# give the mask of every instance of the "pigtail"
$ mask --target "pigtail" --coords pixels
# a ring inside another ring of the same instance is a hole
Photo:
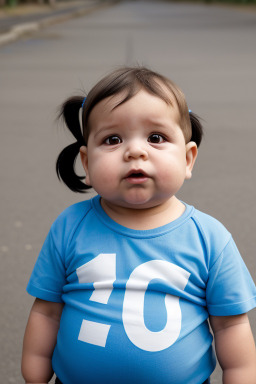
[[[192,134],[191,141],[194,141],[197,145],[197,147],[199,147],[203,136],[203,127],[197,115],[190,111],[189,113],[191,125],[192,130]]]
[[[85,145],[85,143],[80,124],[79,117],[79,112],[83,102],[84,98],[82,97],[74,97],[65,101],[62,106],[58,117],[63,119],[66,125],[69,130],[77,140],[76,142],[68,146],[62,150],[57,159],[56,166],[56,170],[58,178],[64,182],[72,191],[77,192],[84,192],[84,190],[89,188],[91,188],[81,181],[85,178],[76,174],[75,169],[75,163],[81,146]]]

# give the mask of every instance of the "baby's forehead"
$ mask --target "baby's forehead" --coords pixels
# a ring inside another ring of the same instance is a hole
[[[125,87],[114,92],[106,94],[98,100],[87,116],[88,121],[87,129],[92,130],[95,122],[107,118],[107,119],[114,115],[124,112],[123,117],[127,112],[126,108],[118,108],[124,105],[133,105],[129,101],[132,101],[144,93],[146,103],[151,101],[147,97],[147,95],[154,97],[157,100],[162,101],[162,106],[165,106],[172,111],[172,117],[174,117],[177,123],[181,123],[181,117],[182,109],[180,106],[179,97],[172,88],[157,79],[152,87],[147,87],[138,83],[130,83]],[[157,103],[156,104],[156,115],[159,115]]]
[[[160,127],[167,129],[167,128],[179,126],[179,122],[180,118],[178,109],[174,107],[174,103],[168,102],[168,103],[157,95],[151,93],[141,88],[137,93],[127,98],[127,94],[121,93],[106,98],[96,105],[90,116],[90,130],[95,132],[99,130],[102,132],[107,129],[114,129],[117,131],[125,129],[132,130],[134,133],[136,130],[141,131],[143,127],[147,131],[150,129]]]
[[[156,94],[151,92],[146,89],[142,88],[132,94],[130,94],[124,91],[107,97],[108,98],[103,99],[98,103],[94,107],[91,114],[95,116],[97,114],[99,118],[107,115],[112,116],[121,114],[129,114],[129,113],[137,115],[143,114],[143,112],[148,114],[158,116],[167,112],[175,113],[176,116],[179,115],[179,109],[177,104],[173,95],[169,95],[164,98]]]
[[[102,100],[102,104],[107,106],[111,105],[113,111],[114,110],[116,109],[120,106],[131,100],[135,99],[143,93],[163,101],[169,107],[177,110],[178,111],[179,109],[174,95],[171,91],[167,89],[161,90],[161,92],[153,92],[143,87],[141,87],[131,92],[128,90],[124,90],[121,92],[112,95]]]

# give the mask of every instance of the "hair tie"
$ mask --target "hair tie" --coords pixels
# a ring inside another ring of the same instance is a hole
[[[190,110],[189,108],[189,114],[193,113],[192,112],[191,108]]]
[[[81,108],[83,109],[86,99],[86,96],[83,100]]]

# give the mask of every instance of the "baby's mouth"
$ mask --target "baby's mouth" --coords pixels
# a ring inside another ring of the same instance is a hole
[[[127,177],[149,177],[147,173],[144,171],[140,169],[137,170],[133,169],[134,170],[130,170],[126,176]]]
[[[137,178],[144,177],[146,176],[142,173],[141,172],[137,173],[132,173],[127,177],[132,177]]]
[[[133,184],[138,184],[143,183],[148,180],[149,176],[143,171],[141,170],[132,170],[126,175],[125,179],[129,182]]]

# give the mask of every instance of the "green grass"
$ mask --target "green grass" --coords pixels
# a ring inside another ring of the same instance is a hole
[[[256,0],[221,0],[217,1],[213,0],[204,0],[204,2],[208,3],[212,3],[216,2],[221,3],[240,4],[256,4]]]
[[[216,3],[220,4],[224,4],[249,5],[256,5],[256,0],[169,0],[167,1],[176,2],[186,2],[203,3],[212,4]]]

